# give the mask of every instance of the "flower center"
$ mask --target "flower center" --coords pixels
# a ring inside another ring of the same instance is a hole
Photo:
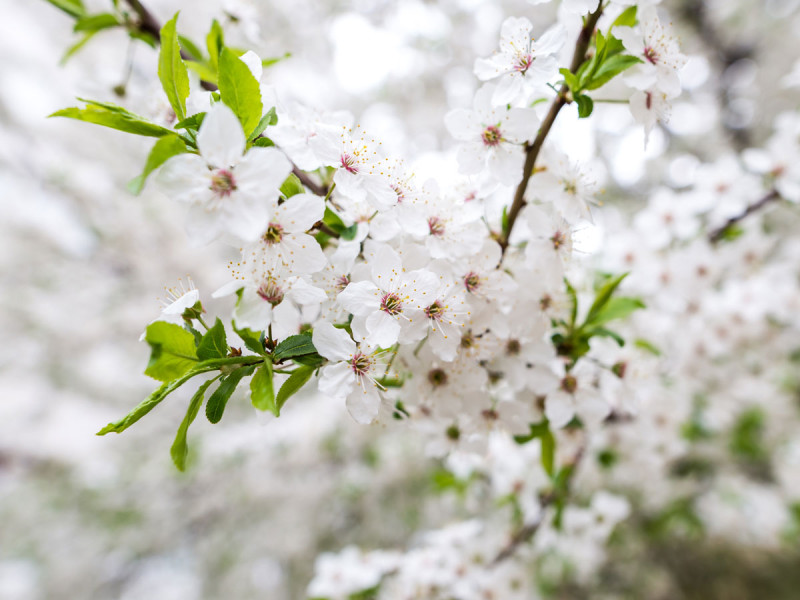
[[[497,126],[492,125],[487,127],[482,134],[482,138],[484,145],[491,147],[497,146],[502,140],[502,134]]]
[[[435,388],[437,388],[446,385],[448,381],[448,376],[446,372],[439,368],[437,368],[430,371],[429,372],[427,377],[430,384]]]
[[[231,193],[237,189],[236,183],[232,171],[225,169],[219,169],[214,171],[211,177],[211,183],[210,188],[218,197],[227,197],[231,195]]]
[[[353,156],[348,153],[343,153],[341,157],[341,167],[347,171],[352,174],[358,173],[357,161]]]
[[[465,349],[468,349],[474,347],[476,343],[476,339],[474,335],[471,330],[463,334],[460,342],[460,346]]]
[[[425,314],[429,319],[440,321],[443,316],[445,309],[438,300],[423,310]]]
[[[381,300],[380,309],[390,315],[395,316],[401,313],[402,309],[402,303],[400,297],[394,293],[386,293]]]
[[[445,232],[445,226],[443,221],[439,218],[434,216],[429,218],[428,222],[430,234],[439,237],[443,236]]]
[[[350,282],[349,275],[345,274],[338,277],[334,285],[336,289],[340,292],[344,290],[348,286]]]
[[[577,389],[577,379],[572,375],[567,375],[562,380],[561,385],[561,389],[570,394],[574,394]]]
[[[656,52],[654,48],[650,46],[646,46],[644,49],[644,56],[648,62],[654,65],[657,64],[659,57],[658,53]]]
[[[627,367],[627,362],[621,361],[616,363],[611,367],[611,371],[620,379],[624,378],[626,373]]]
[[[468,292],[473,293],[477,291],[481,284],[480,277],[477,273],[473,272],[469,272],[464,278],[464,283],[465,287]]]
[[[405,199],[405,195],[404,190],[402,187],[397,184],[391,184],[391,186],[390,186],[396,194],[397,196],[397,202],[400,203]]]
[[[460,437],[460,431],[456,425],[450,425],[446,430],[445,434],[447,438],[453,441],[457,441]]]
[[[281,242],[283,234],[283,227],[276,223],[269,223],[267,230],[262,237],[264,242],[269,245],[273,245]]]
[[[518,55],[516,64],[514,66],[514,70],[523,74],[528,70],[534,61],[534,57],[530,54],[525,55]]]
[[[274,306],[282,302],[284,297],[284,293],[275,279],[270,277],[261,284],[257,290],[257,294],[264,300]]]
[[[373,362],[371,356],[358,352],[350,359],[351,370],[359,377],[365,376],[370,371]]]
[[[553,304],[553,300],[551,296],[546,294],[541,297],[539,304],[542,311],[548,310]]]
[[[557,251],[566,243],[567,239],[565,234],[560,231],[556,231],[550,239],[553,244],[553,248]]]
[[[507,342],[506,346],[506,350],[507,354],[512,355],[518,355],[521,350],[521,345],[519,341],[515,339],[512,339]]]

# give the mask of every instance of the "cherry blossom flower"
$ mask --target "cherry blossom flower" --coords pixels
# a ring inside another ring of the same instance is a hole
[[[529,19],[510,17],[502,23],[499,51],[489,58],[477,59],[475,63],[475,74],[482,81],[499,78],[492,95],[492,104],[500,105],[528,100],[533,88],[545,83],[558,72],[556,56],[566,41],[566,30],[560,23],[547,31],[537,40],[531,37],[533,27]]]
[[[207,243],[226,233],[244,241],[255,241],[266,229],[269,221],[271,200],[277,199],[279,187],[291,171],[290,161],[277,148],[252,148],[245,154],[245,137],[238,119],[226,105],[218,102],[207,114],[197,135],[199,155],[183,154],[169,159],[160,170],[158,177],[162,188],[168,196],[191,205],[186,226],[189,235],[196,243]]]
[[[491,102],[496,84],[486,84],[475,94],[473,109],[455,109],[445,116],[445,125],[452,136],[464,143],[459,147],[457,155],[460,172],[466,174],[477,174],[487,167],[491,175],[504,185],[514,185],[521,179],[524,155],[521,145],[535,137],[539,124],[535,110],[524,108],[494,107]]]
[[[382,376],[383,366],[379,364],[380,351],[368,346],[359,346],[353,341],[345,330],[336,328],[330,323],[322,321],[316,325],[312,334],[312,341],[319,354],[333,363],[322,367],[319,382],[319,391],[338,400],[344,399],[349,412],[357,422],[364,424],[372,422],[378,414],[381,402],[378,391],[380,384],[375,380]]]

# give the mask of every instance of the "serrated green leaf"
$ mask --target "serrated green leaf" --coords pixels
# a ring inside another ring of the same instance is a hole
[[[186,119],[186,99],[190,93],[188,71],[181,57],[176,28],[178,13],[163,26],[160,33],[161,39],[161,46],[159,57],[158,75],[168,99],[179,121]]]
[[[203,402],[205,393],[209,386],[219,378],[219,375],[205,382],[200,386],[191,399],[185,416],[177,431],[175,439],[171,447],[170,452],[172,458],[175,465],[180,471],[184,471],[188,450],[187,437],[188,429],[195,419]]]
[[[124,417],[120,420],[107,425],[95,434],[101,436],[111,432],[118,433],[122,432],[139,420],[153,409],[171,393],[177,389],[184,383],[196,375],[207,371],[191,371],[172,381],[165,383],[151,394]]]
[[[82,0],[46,0],[51,4],[69,15],[73,17],[79,18],[85,15],[85,9]]]
[[[276,399],[278,414],[289,398],[300,390],[308,381],[314,372],[314,368],[309,366],[301,366],[294,370],[287,380],[283,383],[277,395]]]
[[[587,319],[587,325],[593,326],[598,325],[602,325],[610,321],[618,319],[624,319],[637,310],[645,308],[645,304],[639,298],[623,297],[612,297],[599,311],[598,310],[589,322]]]
[[[305,189],[299,178],[293,173],[291,173],[280,187],[281,194],[287,198],[300,194],[305,193]]]
[[[624,279],[627,277],[628,273],[624,273],[624,274],[614,277],[609,278],[598,291],[596,294],[595,299],[587,315],[586,320],[587,323],[592,321],[600,310],[603,308],[612,296],[614,292]]]
[[[145,339],[151,347],[151,356],[145,374],[158,380],[168,382],[178,378],[197,365],[197,357],[193,335],[178,325],[161,321],[156,321],[148,326],[145,333]]]
[[[312,335],[309,333],[294,335],[287,338],[280,342],[276,347],[273,356],[276,363],[293,357],[316,353],[316,349],[312,342]]]
[[[72,107],[60,110],[48,116],[51,117],[64,117],[100,125],[133,134],[151,137],[160,137],[173,134],[170,130],[150,122],[139,116],[127,111],[110,110],[99,104],[92,104],[84,108]]]
[[[188,151],[184,142],[179,136],[173,134],[164,136],[157,141],[151,150],[146,161],[144,169],[142,173],[127,184],[127,188],[132,194],[137,195],[141,192],[148,176],[170,158]]]
[[[254,366],[247,366],[238,368],[222,378],[219,386],[214,392],[209,399],[206,406],[206,415],[208,420],[213,424],[218,423],[222,417],[228,401],[243,377],[253,372]]]
[[[276,124],[278,120],[275,107],[271,107],[262,117],[257,126],[253,131],[248,138],[248,142],[253,140],[263,133],[266,127]]]
[[[637,6],[635,5],[624,10],[615,20],[612,25],[610,29],[613,29],[614,27],[623,26],[631,27],[635,26],[637,19]]]
[[[257,370],[250,383],[251,398],[252,405],[257,409],[263,411],[269,410],[277,417],[280,411],[276,404],[274,390],[272,365],[269,360],[265,360],[263,365]]]
[[[577,94],[574,98],[578,106],[578,110],[579,118],[586,118],[590,116],[593,111],[593,102],[591,98],[587,95],[583,94]]]
[[[221,99],[234,113],[242,125],[243,131],[252,132],[259,123],[263,112],[263,106],[259,83],[245,63],[237,57],[235,53],[228,48],[223,48],[219,57],[219,64],[218,83]]]
[[[234,323],[233,329],[242,340],[246,347],[253,352],[261,355],[265,355],[265,350],[263,342],[262,342],[259,334],[247,328],[237,329]]]
[[[121,22],[117,16],[111,13],[103,13],[99,14],[91,15],[81,17],[77,20],[73,30],[75,32],[97,32],[102,30],[119,26]]]
[[[326,359],[316,353],[295,357],[291,360],[297,364],[313,367],[315,369],[323,365]],[[391,383],[383,380],[379,380],[378,383],[380,383],[386,387],[392,387]]]
[[[217,318],[214,325],[204,334],[197,348],[197,355],[200,360],[208,360],[225,357],[228,352],[228,345],[224,326],[221,320]]]

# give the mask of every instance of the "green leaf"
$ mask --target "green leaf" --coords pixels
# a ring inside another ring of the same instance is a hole
[[[279,409],[276,404],[273,383],[273,374],[272,365],[269,360],[265,360],[263,365],[257,370],[250,383],[251,397],[252,405],[257,409],[263,411],[270,410],[276,417],[279,416]]]
[[[642,60],[634,56],[618,54],[607,59],[596,72],[591,80],[585,85],[585,89],[592,90],[599,88],[607,83],[616,76],[636,64],[644,62]]]
[[[523,445],[534,439],[542,437],[549,429],[548,421],[545,419],[543,422],[529,424],[530,433],[526,435],[522,435],[514,436],[514,439],[517,444]]]
[[[287,338],[280,342],[275,349],[273,356],[276,363],[293,357],[316,353],[316,349],[312,342],[312,335],[309,333],[294,335]]]
[[[314,368],[309,366],[300,366],[295,370],[283,384],[280,389],[277,396],[277,405],[278,415],[288,399],[302,388],[308,381],[314,372]]]
[[[587,315],[586,322],[587,323],[591,322],[600,310],[604,307],[623,280],[627,277],[628,273],[624,273],[624,274],[614,277],[609,278],[603,286],[598,291],[594,301]]]
[[[326,205],[323,219],[323,223],[324,223],[333,230],[338,233],[347,228],[341,218],[335,213]]]
[[[209,55],[210,64],[214,74],[218,71],[219,56],[224,45],[224,33],[222,27],[216,19],[212,23],[211,28],[206,38],[206,42]]]
[[[246,347],[253,352],[261,355],[265,355],[265,348],[259,334],[247,328],[237,329],[234,323],[233,328],[236,333],[242,340]]]
[[[160,137],[173,134],[170,130],[150,122],[139,116],[124,110],[112,110],[98,103],[92,103],[85,108],[72,107],[60,110],[50,115],[50,117],[64,117],[96,124],[137,135],[153,137]]]
[[[85,16],[85,9],[82,0],[46,0],[50,3],[64,12],[73,17],[79,18]]]
[[[596,327],[589,329],[586,333],[588,337],[608,337],[613,339],[620,347],[624,346],[625,342],[623,338],[617,333],[607,329],[603,327]]]
[[[313,367],[315,369],[321,366],[325,363],[325,358],[316,353],[295,357],[291,360],[297,364]],[[391,381],[387,381],[379,378],[378,383],[387,387],[400,387],[398,386],[393,386]]]
[[[214,392],[209,399],[206,406],[206,416],[211,423],[215,424],[219,422],[223,414],[229,399],[243,377],[253,372],[254,366],[248,366],[238,368],[222,378],[219,386]]]
[[[68,48],[60,60],[60,65],[64,65],[67,61],[85,46],[94,36],[98,32],[92,31],[85,34],[75,43]]]
[[[340,238],[349,241],[354,240],[357,234],[358,230],[358,224],[354,222],[354,224],[344,229],[340,233]]]
[[[619,297],[612,298],[599,310],[594,315],[590,322],[587,318],[587,325],[601,325],[613,320],[626,318],[635,311],[641,309],[645,308],[645,304],[639,299],[630,297]]]
[[[217,81],[217,73],[211,68],[209,64],[204,62],[191,61],[186,64],[187,68],[195,72],[202,81],[208,82],[216,85]]]
[[[121,22],[117,16],[111,13],[100,14],[85,16],[78,19],[73,29],[74,32],[97,32],[102,30],[119,26]]]
[[[267,113],[263,115],[257,126],[253,131],[248,138],[248,142],[253,140],[263,133],[267,126],[277,124],[278,120],[275,107],[271,107]]]
[[[567,68],[562,68],[558,71],[564,78],[565,83],[574,94],[578,93],[580,89],[578,77],[574,74]]]
[[[549,428],[541,435],[541,463],[548,476],[553,477],[554,471],[554,463],[556,443],[553,435]]]
[[[571,306],[570,319],[570,327],[572,327],[576,324],[578,305],[577,294],[574,288],[568,280],[564,279],[567,292],[570,302]]]
[[[148,156],[143,172],[127,184],[127,188],[132,194],[137,195],[141,192],[148,176],[170,158],[188,151],[184,142],[179,136],[173,134],[164,136],[156,142]]]
[[[637,6],[635,5],[624,10],[617,18],[612,24],[611,29],[618,26],[624,26],[631,27],[635,26],[637,19]]]
[[[262,68],[266,68],[270,67],[279,62],[290,57],[291,57],[291,53],[287,52],[283,55],[278,57],[274,57],[266,58],[262,59]]]
[[[267,147],[274,146],[274,142],[270,139],[262,136],[258,138],[253,141],[253,146],[258,147]]]
[[[191,399],[187,412],[178,430],[170,451],[171,456],[175,465],[180,471],[184,471],[188,450],[187,437],[188,429],[195,419],[203,402],[204,395],[209,386],[219,378],[219,375],[203,383],[198,389]]]
[[[199,130],[199,129],[202,124],[207,113],[205,112],[201,112],[190,116],[183,120],[176,123],[174,126],[175,129]]]
[[[508,207],[504,205],[501,217],[501,229],[506,237],[509,233],[508,227],[509,229]]]
[[[299,178],[292,172],[283,183],[280,188],[281,193],[284,197],[289,198],[295,195],[305,193],[305,189]]]
[[[216,358],[222,358],[226,356],[228,352],[228,345],[224,326],[221,320],[217,318],[214,325],[204,334],[197,348],[197,355],[200,360],[210,360]]]
[[[157,49],[159,44],[155,37],[149,33],[136,30],[129,30],[128,34],[131,39],[139,40],[145,43],[154,49]]]
[[[120,433],[132,425],[148,413],[171,393],[177,389],[184,383],[196,375],[208,371],[191,371],[179,378],[164,384],[152,393],[142,402],[131,411],[122,419],[116,422],[110,423],[95,434],[101,436],[111,432]]]
[[[252,132],[258,125],[263,112],[263,106],[259,83],[245,63],[237,57],[235,53],[228,48],[223,48],[219,57],[219,71],[218,82],[220,95],[223,102],[230,107],[241,123],[244,132]]]
[[[177,14],[163,26],[160,33],[161,37],[161,49],[159,55],[158,75],[168,99],[179,121],[186,118],[186,99],[190,92],[188,70],[181,57],[176,28],[178,13]]]
[[[145,339],[151,347],[151,356],[145,374],[158,380],[167,382],[181,376],[198,364],[193,335],[178,325],[161,321],[156,321],[148,326],[145,333]]]
[[[583,94],[579,94],[574,96],[575,101],[578,106],[578,110],[579,118],[587,118],[592,114],[593,110],[593,102],[591,98],[587,95]]]
[[[646,340],[641,338],[639,338],[634,341],[634,346],[641,349],[646,351],[655,356],[660,356],[661,352],[657,346]]]
[[[184,49],[195,61],[203,62],[204,60],[203,54],[199,47],[187,37],[178,34],[178,40],[180,47]]]

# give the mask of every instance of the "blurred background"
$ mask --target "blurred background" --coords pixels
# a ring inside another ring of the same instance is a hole
[[[0,332],[0,600],[52,598],[87,599],[302,598],[317,554],[355,543],[371,548],[404,546],[415,531],[480,510],[482,501],[441,490],[441,465],[425,457],[416,438],[401,429],[356,426],[343,407],[309,395],[289,405],[280,423],[266,422],[242,401],[232,402],[223,422],[215,428],[199,418],[190,432],[190,469],[182,475],[172,465],[168,450],[189,397],[183,390],[122,436],[95,437],[102,425],[123,415],[155,386],[141,373],[150,351],[138,339],[145,325],[158,316],[165,289],[193,279],[209,312],[226,314],[232,307],[209,296],[228,279],[224,264],[234,255],[225,247],[190,248],[183,231],[183,210],[150,187],[138,198],[125,192],[125,183],[139,173],[150,144],[110,130],[46,116],[82,97],[110,100],[156,119],[164,104],[156,76],[156,51],[118,31],[102,32],[64,65],[58,62],[75,39],[71,19],[43,0],[0,0]],[[442,117],[451,108],[468,105],[478,84],[471,72],[474,59],[494,51],[501,22],[508,16],[528,16],[538,32],[554,21],[558,3],[534,6],[521,0],[363,1],[151,0],[147,5],[162,22],[181,9],[180,32],[202,41],[213,17],[224,24],[228,41],[266,57],[292,55],[265,72],[264,80],[285,95],[323,108],[346,109],[394,155],[408,159],[420,178],[456,169]],[[697,163],[765,142],[775,114],[797,106],[797,94],[776,84],[792,70],[799,50],[800,14],[794,0],[663,0],[689,61],[669,126],[654,131],[647,149],[625,106],[609,106],[588,122],[564,113],[553,136],[574,159],[593,159],[612,211],[623,214],[642,205],[652,181],[688,186]],[[562,598],[800,598],[800,565],[796,551],[736,544],[692,531],[691,521],[665,525],[645,541],[631,532],[643,528],[644,515],[623,526],[607,566],[592,585],[566,584],[554,592]],[[109,3],[93,0],[85,3],[103,12]]]

